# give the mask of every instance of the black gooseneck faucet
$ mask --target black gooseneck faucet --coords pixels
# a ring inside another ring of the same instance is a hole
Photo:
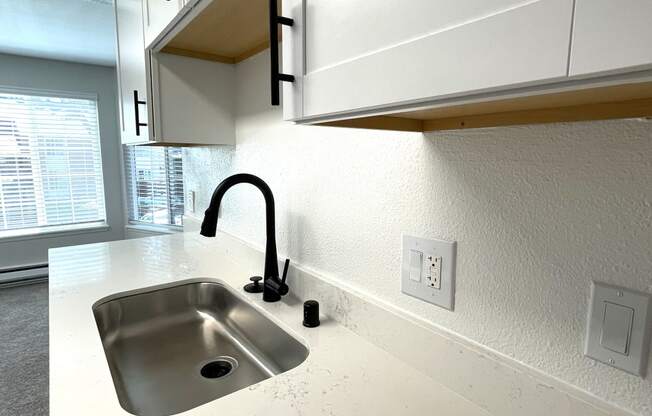
[[[241,173],[233,175],[225,179],[216,187],[202,222],[200,234],[207,237],[215,237],[217,226],[219,210],[223,196],[232,186],[242,183],[248,183],[259,189],[263,195],[266,205],[266,244],[263,289],[263,300],[267,302],[275,302],[280,300],[282,296],[288,293],[288,287],[285,283],[289,261],[286,260],[282,280],[279,276],[277,253],[275,238],[275,208],[273,194],[268,185],[260,178],[254,175]]]

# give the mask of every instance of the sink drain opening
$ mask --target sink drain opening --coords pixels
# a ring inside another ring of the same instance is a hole
[[[211,379],[215,379],[223,377],[231,373],[237,366],[237,362],[234,358],[230,357],[220,357],[216,359],[207,363],[201,368],[200,373],[204,378]]]

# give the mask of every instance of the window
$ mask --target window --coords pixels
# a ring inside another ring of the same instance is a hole
[[[133,146],[124,146],[124,154],[126,173],[129,221],[133,223],[139,223],[161,225],[172,225],[181,226],[184,212],[184,197],[182,172],[183,168],[181,148],[167,147]]]
[[[91,223],[105,223],[106,219],[97,108],[97,100],[93,96],[75,97],[57,93],[38,93],[0,89],[0,236],[27,233],[38,232],[49,227]]]

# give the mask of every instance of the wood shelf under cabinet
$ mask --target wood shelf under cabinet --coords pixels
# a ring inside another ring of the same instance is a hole
[[[407,111],[382,115],[312,123],[317,125],[341,127],[421,132],[528,124],[648,117],[652,117],[652,82],[637,83],[589,88],[569,91],[550,93],[543,92],[535,95],[503,99],[495,99],[456,105],[444,104],[414,111]]]
[[[192,20],[169,41],[161,51],[167,53],[220,62],[234,64],[246,59],[268,48],[269,44],[269,33],[268,0],[202,0],[196,7],[201,10],[193,14]]]

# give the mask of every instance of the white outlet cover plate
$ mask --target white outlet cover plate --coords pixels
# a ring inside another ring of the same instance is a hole
[[[406,294],[452,311],[454,307],[456,252],[456,242],[415,237],[407,235],[403,235],[402,240],[402,262],[401,291]],[[424,264],[427,260],[428,256],[438,257],[442,257],[441,268],[441,287],[438,289],[430,287],[424,275],[419,283],[410,279],[410,250],[415,250],[423,253],[423,258]]]

